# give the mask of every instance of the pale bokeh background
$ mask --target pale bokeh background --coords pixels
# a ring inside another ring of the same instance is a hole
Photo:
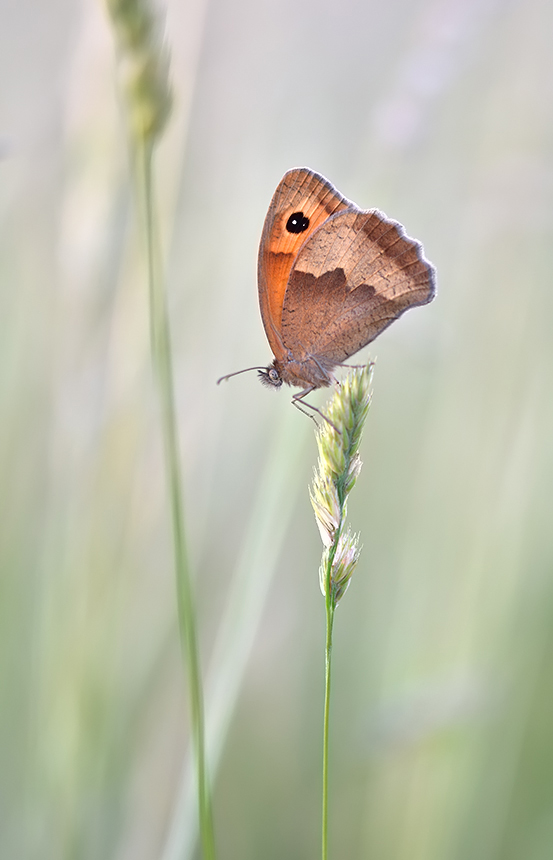
[[[365,467],[350,502],[350,518],[364,545],[361,562],[336,618],[331,791],[331,857],[392,860],[550,860],[553,841],[553,65],[553,5],[545,0],[305,0],[170,0],[165,18],[176,98],[173,120],[159,153],[159,205],[167,257],[190,542],[196,580],[205,669],[230,679],[236,694],[209,711],[218,716],[215,809],[221,859],[305,860],[318,856],[324,609],[318,586],[319,538],[306,493],[316,455],[311,423],[289,405],[289,391],[272,394],[248,374],[217,388],[217,376],[271,359],[258,314],[255,278],[257,244],[271,195],[286,168],[305,164],[323,173],[361,207],[379,206],[421,241],[438,270],[439,295],[433,305],[407,313],[366,352],[377,359],[373,401],[362,451]],[[0,297],[0,674],[0,855],[7,860],[135,860],[188,858],[186,812],[175,811],[187,745],[187,714],[175,616],[174,587],[156,409],[151,383],[145,285],[129,186],[125,132],[116,95],[112,39],[100,0],[2,3],[0,7],[1,292]],[[226,614],[237,581],[238,610]]]

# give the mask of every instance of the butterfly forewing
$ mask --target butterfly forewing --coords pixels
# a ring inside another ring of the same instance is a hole
[[[282,342],[295,355],[311,355],[326,368],[343,361],[370,342],[407,309],[431,301],[435,293],[435,275],[433,266],[426,260],[420,243],[408,237],[400,224],[387,218],[377,210],[362,211],[355,207],[330,216],[310,237],[308,242],[301,247],[291,270],[284,298],[282,316]]]
[[[283,301],[291,270],[300,249],[312,235],[331,215],[354,205],[339,193],[332,184],[318,174],[306,168],[298,168],[287,172],[277,188],[267,214],[260,244],[258,263],[258,281],[260,308],[264,326],[272,351],[278,359],[284,354],[281,329]]]

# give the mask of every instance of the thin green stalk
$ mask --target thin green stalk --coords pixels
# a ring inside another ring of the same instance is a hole
[[[147,263],[149,292],[151,348],[155,381],[159,398],[165,463],[172,521],[179,628],[189,691],[192,744],[197,771],[200,835],[204,860],[215,860],[211,797],[206,765],[203,697],[197,640],[196,618],[185,537],[182,483],[175,404],[170,333],[160,249],[154,207],[153,180],[153,152],[171,113],[172,97],[169,76],[169,55],[161,34],[161,24],[151,0],[106,0],[115,34],[134,162],[136,184]]]
[[[322,860],[327,860],[328,852],[328,776],[329,764],[328,760],[329,748],[329,726],[330,708],[332,641],[335,604],[331,596],[331,592],[329,587],[326,598],[326,635],[325,658],[325,684],[324,707],[323,734],[322,803]],[[328,566],[327,582],[330,586],[330,566]]]
[[[345,501],[339,485],[336,490],[340,508],[339,522],[335,532],[333,542],[326,559],[324,576],[325,586],[326,630],[325,655],[325,682],[323,732],[322,801],[322,860],[327,860],[328,854],[328,796],[330,707],[332,654],[333,627],[335,611],[337,603],[336,591],[333,580],[334,563],[345,518]],[[346,459],[345,475],[349,469],[350,452],[348,450]]]
[[[146,143],[136,147],[137,184],[140,196],[144,237],[147,259],[150,305],[150,318],[152,357],[160,404],[166,471],[168,478],[173,534],[179,626],[185,664],[187,669],[190,704],[192,738],[197,770],[200,835],[204,860],[215,860],[215,849],[211,797],[206,765],[203,698],[197,640],[196,618],[185,537],[181,469],[178,447],[177,423],[175,407],[170,332],[163,278],[161,274],[159,242],[154,228],[154,212],[152,184],[152,146]]]
[[[355,370],[339,387],[327,409],[327,420],[317,435],[319,460],[310,494],[324,549],[320,569],[320,582],[325,601],[326,614],[325,681],[323,728],[322,795],[322,860],[328,859],[328,803],[330,710],[333,628],[335,608],[347,589],[359,557],[358,538],[345,528],[348,497],[360,472],[361,464],[358,451],[370,401],[369,391],[372,369],[371,363],[365,368]]]

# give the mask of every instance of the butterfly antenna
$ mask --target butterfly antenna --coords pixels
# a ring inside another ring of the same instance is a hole
[[[222,376],[217,381],[217,385],[223,381],[235,376],[246,372],[258,370],[259,371],[264,371],[267,369],[264,367],[260,367],[254,366]]]

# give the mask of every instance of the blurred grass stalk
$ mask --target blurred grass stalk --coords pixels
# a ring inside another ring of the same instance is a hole
[[[332,643],[334,616],[337,605],[347,589],[360,555],[358,537],[346,529],[347,498],[354,486],[362,465],[358,451],[370,403],[370,386],[373,364],[369,363],[366,368],[354,370],[335,392],[326,413],[328,419],[317,433],[319,460],[310,495],[324,548],[320,570],[320,583],[326,606],[325,686],[323,732],[322,838],[322,860],[328,860],[328,765]]]
[[[296,479],[300,471],[307,441],[306,421],[298,426],[293,410],[285,410],[271,440],[237,562],[231,578],[231,588],[218,631],[206,685],[207,720],[206,735],[211,772],[215,773],[219,766],[226,737],[236,704],[239,690],[263,614],[267,597],[295,509],[295,501],[302,487]],[[181,777],[181,783],[165,845],[161,855],[162,860],[189,860],[194,856],[196,837],[193,775],[190,762],[186,760]]]
[[[211,796],[206,764],[203,695],[197,642],[196,619],[185,534],[182,483],[174,393],[171,343],[159,239],[156,226],[153,173],[153,157],[156,145],[165,127],[171,111],[171,93],[168,76],[169,58],[161,39],[159,23],[147,0],[106,0],[114,29],[122,77],[122,87],[127,110],[137,198],[147,260],[152,358],[160,405],[165,460],[172,518],[179,626],[187,673],[191,718],[191,728],[197,775],[200,835],[204,860],[213,860],[215,852]]]

